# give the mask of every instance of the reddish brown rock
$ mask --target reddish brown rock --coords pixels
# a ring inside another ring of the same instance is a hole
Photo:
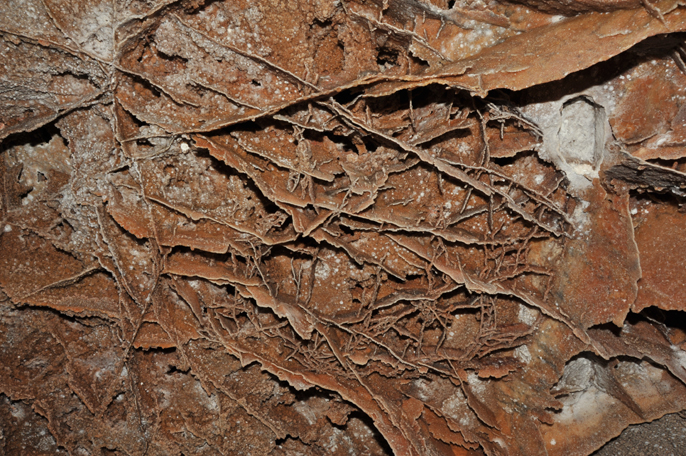
[[[590,454],[629,426],[685,409],[684,331],[678,316],[684,309],[684,171],[684,6],[670,0],[655,3],[624,1],[489,3],[436,0],[248,2],[244,1],[120,2],[61,0],[13,0],[0,11],[7,19],[1,28],[0,161],[0,451],[9,454],[308,454],[483,455]]]

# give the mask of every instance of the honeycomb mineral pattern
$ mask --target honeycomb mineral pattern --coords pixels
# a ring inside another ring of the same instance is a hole
[[[0,0],[0,453],[10,455],[554,455],[590,455],[628,427],[686,409],[686,209],[686,7],[678,0],[522,0],[515,2],[471,0]]]

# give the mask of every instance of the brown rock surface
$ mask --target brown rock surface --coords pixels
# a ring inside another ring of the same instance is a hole
[[[685,239],[686,9],[679,1],[492,2],[429,0],[168,1],[14,0],[0,4],[0,413],[0,454],[243,455],[589,455],[631,426],[686,409]],[[598,455],[629,439],[626,432]]]

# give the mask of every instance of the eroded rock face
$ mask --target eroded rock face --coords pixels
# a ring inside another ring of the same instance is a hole
[[[685,87],[683,35],[686,11],[678,2],[589,2],[571,9],[566,2],[497,3],[428,1],[129,2],[15,0],[3,4],[0,133],[0,360],[0,444],[7,454],[202,454],[589,455],[630,425],[686,409],[683,234]]]

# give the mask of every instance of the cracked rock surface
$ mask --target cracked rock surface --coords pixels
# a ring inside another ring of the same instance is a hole
[[[398,0],[11,0],[0,3],[0,322],[0,454],[129,455],[590,455],[631,426],[686,410],[686,210],[686,4],[677,0],[494,1]],[[631,431],[627,432],[596,454],[606,456]],[[656,422],[675,427],[678,414]],[[665,452],[679,439],[664,440]]]

